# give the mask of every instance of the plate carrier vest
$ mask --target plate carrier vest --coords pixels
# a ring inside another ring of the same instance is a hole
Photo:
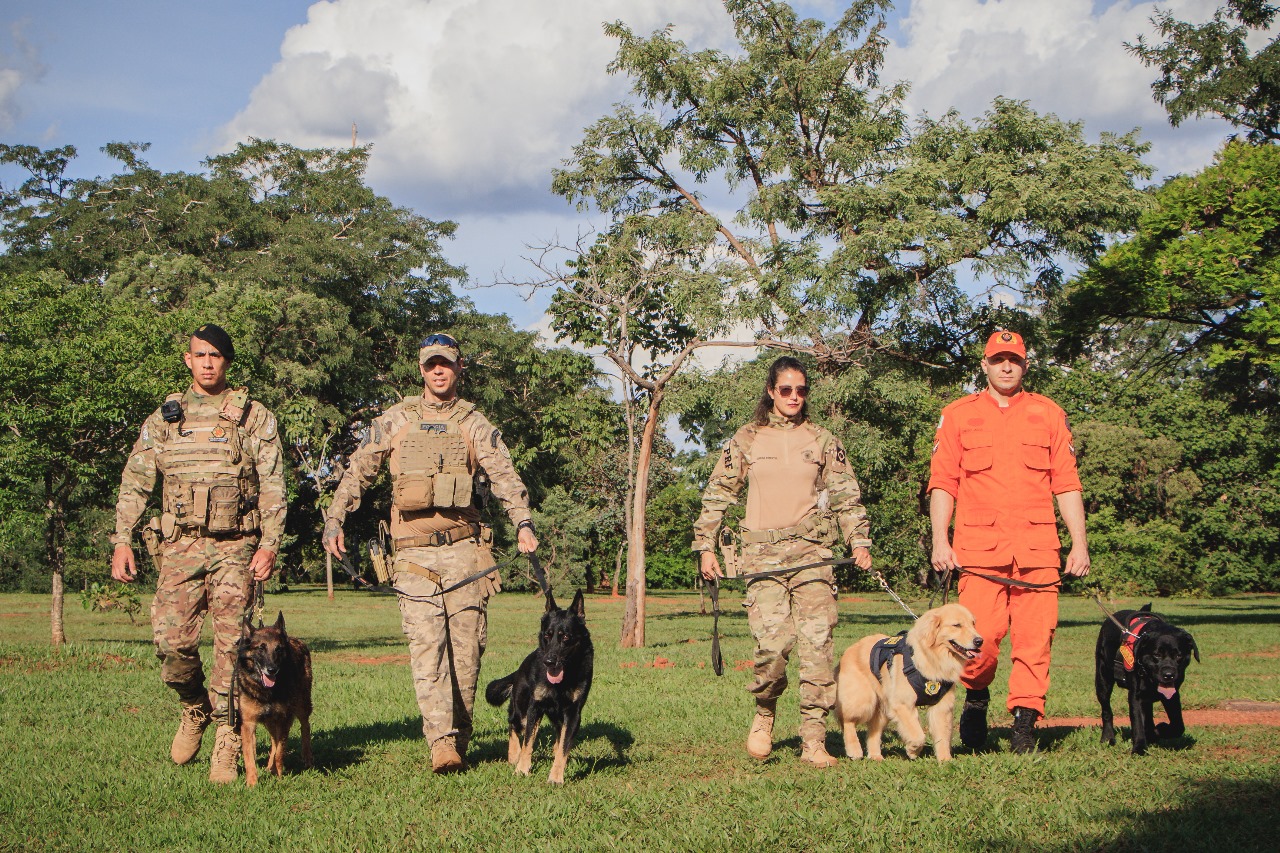
[[[199,535],[210,534],[252,533],[259,530],[260,516],[257,506],[259,489],[253,459],[244,454],[242,430],[249,403],[247,389],[241,388],[229,392],[220,413],[211,414],[201,406],[193,414],[184,407],[182,419],[174,424],[166,422],[156,447],[158,465],[164,474],[161,525],[161,533],[171,542],[178,531],[197,531]],[[180,393],[167,396],[166,401],[182,402],[186,395]]]
[[[459,425],[475,408],[473,404],[460,400],[444,420],[428,419],[420,397],[406,398],[405,412],[410,419],[402,428],[405,434],[398,448],[399,474],[392,481],[392,503],[401,512],[443,508],[466,508],[472,505],[473,477],[468,465],[470,449]]]

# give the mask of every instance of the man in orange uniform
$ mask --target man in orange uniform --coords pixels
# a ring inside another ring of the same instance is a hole
[[[961,679],[967,690],[960,726],[961,742],[975,750],[986,743],[988,691],[998,666],[1000,640],[1010,633],[1012,662],[1007,705],[1014,718],[1011,746],[1019,754],[1035,749],[1034,725],[1045,709],[1052,639],[1057,624],[1060,547],[1053,505],[1054,498],[1073,543],[1065,564],[1066,574],[1083,578],[1090,568],[1082,493],[1072,439],[1064,411],[1048,398],[1021,389],[1027,363],[1023,338],[1012,331],[998,331],[987,340],[982,365],[988,388],[953,402],[942,411],[931,462],[930,512],[933,535],[932,564],[939,572],[963,567],[995,578],[961,574],[958,600],[975,614],[978,632],[986,639],[979,657],[969,662]],[[1037,590],[1000,581],[1051,585]],[[954,544],[947,537],[954,510],[956,516]]]

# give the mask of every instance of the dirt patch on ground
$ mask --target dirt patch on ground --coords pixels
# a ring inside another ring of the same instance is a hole
[[[1247,700],[1230,700],[1214,709],[1183,709],[1184,722],[1188,726],[1210,726],[1219,727],[1242,726],[1280,726],[1280,704]],[[1047,717],[1039,722],[1040,727],[1101,728],[1099,717]],[[1128,726],[1130,722],[1128,717],[1116,715],[1115,726]],[[1163,714],[1156,712],[1156,721],[1165,719]]]
[[[344,662],[370,666],[396,664],[408,664],[410,659],[408,653],[397,653],[378,656],[365,656],[349,654],[337,655],[336,659]]]

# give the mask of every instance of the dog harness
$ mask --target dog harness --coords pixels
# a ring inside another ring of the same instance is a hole
[[[954,686],[954,682],[926,679],[914,665],[912,650],[905,640],[908,631],[903,631],[898,634],[878,641],[872,648],[870,654],[871,671],[879,677],[879,673],[886,664],[891,665],[894,655],[900,655],[903,660],[903,672],[916,695],[916,706],[927,707],[936,704]]]
[[[1151,622],[1160,620],[1157,615],[1147,612],[1139,612],[1131,615],[1126,623],[1124,640],[1118,648],[1117,653],[1118,657],[1115,663],[1115,674],[1118,682],[1123,686],[1127,686],[1129,674],[1136,668],[1136,646],[1143,631]]]

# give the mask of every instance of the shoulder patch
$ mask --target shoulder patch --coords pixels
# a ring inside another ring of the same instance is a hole
[[[490,442],[493,449],[497,449],[499,445],[500,441],[500,432],[495,428],[492,432],[490,438]]]

